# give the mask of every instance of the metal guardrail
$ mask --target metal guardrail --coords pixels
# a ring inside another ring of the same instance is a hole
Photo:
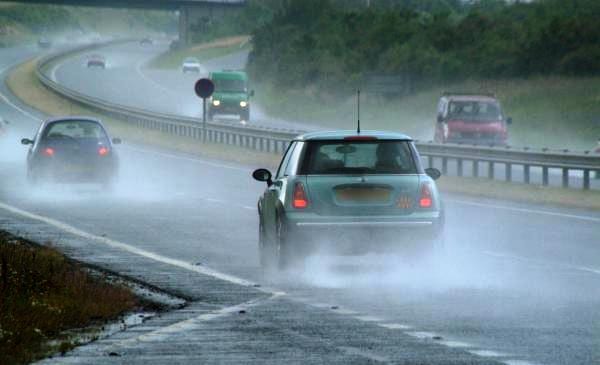
[[[115,42],[108,42],[78,47],[42,58],[36,68],[37,77],[45,86],[64,97],[112,117],[126,121],[136,126],[174,135],[192,138],[205,142],[234,145],[255,150],[280,154],[286,149],[289,141],[302,132],[285,129],[277,129],[254,126],[238,126],[208,123],[205,130],[197,119],[175,115],[151,112],[128,106],[119,105],[86,95],[65,87],[51,79],[44,71],[46,66],[67,55],[104,46]],[[507,147],[476,146],[455,144],[441,144],[417,142],[417,147],[426,165],[433,166],[439,161],[443,175],[449,173],[449,160],[454,166],[454,173],[459,176],[485,177],[496,180],[496,166],[504,165],[504,180],[516,183],[513,169],[520,167],[522,172],[522,182],[528,184],[532,183],[531,172],[532,168],[541,168],[541,185],[550,185],[550,169],[560,169],[562,173],[562,186],[566,188],[571,186],[570,170],[582,171],[582,180],[580,187],[586,190],[592,188],[591,179],[592,172],[600,173],[600,154],[561,151],[518,149]],[[487,174],[481,176],[480,169],[482,164],[487,167]],[[470,163],[471,173],[465,174],[465,162]]]

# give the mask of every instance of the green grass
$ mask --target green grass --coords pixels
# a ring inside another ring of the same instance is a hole
[[[149,62],[148,66],[152,68],[165,69],[176,69],[180,68],[184,59],[188,57],[195,57],[201,62],[227,55],[235,52],[250,49],[249,36],[237,36],[233,37],[219,39],[212,42],[195,45],[181,49],[165,52]]]
[[[393,130],[402,131],[420,140],[432,140],[437,102],[442,92],[446,90],[457,91],[487,91],[496,93],[502,103],[506,114],[512,117],[514,122],[510,129],[510,143],[515,146],[566,148],[577,150],[588,150],[595,146],[597,140],[600,136],[600,77],[581,78],[554,77],[550,78],[534,78],[526,80],[470,81],[459,84],[433,88],[402,98],[387,100],[364,92],[361,114],[362,128]],[[333,128],[355,128],[356,120],[356,103],[354,97],[341,101],[334,97],[322,96],[314,90],[278,90],[270,86],[256,85],[258,102],[270,114],[277,117],[308,122]]]
[[[0,364],[27,363],[56,351],[64,352],[76,345],[67,336],[60,333],[68,329],[81,328],[115,319],[120,315],[138,306],[138,301],[132,292],[124,287],[110,285],[99,278],[94,277],[54,249],[46,247],[40,247],[0,231]]]

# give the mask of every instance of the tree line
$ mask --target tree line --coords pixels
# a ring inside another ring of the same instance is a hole
[[[361,6],[365,1],[347,2],[343,6],[339,0],[270,0],[276,4],[253,32],[254,48],[249,60],[249,70],[255,80],[270,82],[283,88],[298,88],[313,87],[330,92],[351,90],[371,74],[408,75],[416,87],[420,87],[472,78],[497,78],[528,77],[536,75],[599,75],[600,69],[600,0],[541,0],[526,3],[483,0],[467,5],[463,1],[435,0],[422,1],[400,0],[388,0],[387,6],[375,6],[378,0],[371,0],[372,7]]]

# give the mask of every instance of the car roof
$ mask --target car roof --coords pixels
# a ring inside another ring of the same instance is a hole
[[[380,140],[401,140],[412,141],[411,137],[401,133],[385,131],[365,130],[358,134],[356,130],[333,130],[331,131],[322,131],[306,133],[295,138],[295,140],[300,141],[323,140],[343,140],[349,137],[374,137]]]
[[[497,102],[497,100],[495,97],[486,95],[475,95],[477,94],[469,95],[455,95],[449,94],[451,95],[445,95],[446,98],[452,101],[480,101]]]
[[[242,71],[220,71],[218,72],[212,72],[210,73],[210,77],[211,79],[215,79],[238,80],[246,80],[247,76],[246,72]]]
[[[85,121],[94,122],[104,127],[102,122],[98,119],[93,118],[84,116],[64,116],[62,117],[58,117],[49,119],[44,122],[45,125],[47,125],[58,122],[79,121]]]
[[[184,62],[199,62],[198,58],[194,57],[186,57],[184,60]]]

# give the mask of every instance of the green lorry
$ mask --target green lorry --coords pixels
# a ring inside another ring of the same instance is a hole
[[[215,86],[215,90],[211,98],[207,112],[209,120],[213,120],[214,116],[218,114],[239,115],[241,121],[249,121],[250,117],[250,97],[254,95],[254,91],[249,91],[247,74],[243,71],[235,71],[225,70],[217,72],[210,72],[209,77],[213,82]]]

